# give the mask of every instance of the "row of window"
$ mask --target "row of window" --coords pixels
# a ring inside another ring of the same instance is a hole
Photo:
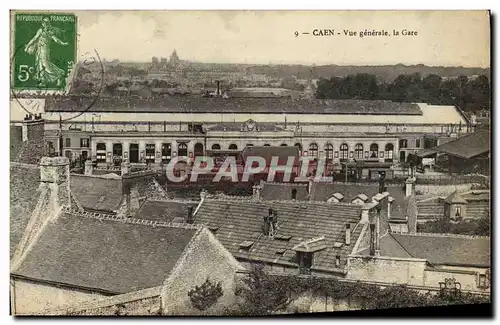
[[[341,160],[346,160],[349,158],[363,159],[374,158],[379,158],[379,147],[378,144],[371,144],[368,151],[364,151],[364,145],[359,143],[354,146],[354,151],[349,152],[349,145],[345,143],[340,145],[339,151],[334,151],[334,147],[330,144],[326,144],[324,150],[326,159],[338,158]],[[385,159],[392,159],[393,157],[394,148],[393,144],[390,143],[385,146]],[[318,158],[318,145],[315,143],[310,143],[309,148],[308,155],[314,157]],[[383,157],[383,151],[381,151],[380,156]],[[300,144],[296,144],[296,146],[300,147]]]
[[[399,147],[402,148],[408,148],[408,140],[406,139],[402,139],[400,140],[399,141]],[[420,139],[416,139],[415,142],[415,146],[416,148],[420,148],[421,144],[421,140]]]
[[[82,148],[86,148],[90,147],[90,142],[88,138],[81,138],[80,141],[80,147]],[[72,147],[72,143],[71,138],[65,138],[65,147],[68,148]]]
[[[385,159],[393,159],[394,146],[390,143],[385,146],[385,151],[379,151],[379,146],[375,143],[370,145],[369,151],[364,151],[364,145],[359,143],[354,146],[354,151],[349,151],[349,145],[345,143],[340,146],[339,151],[334,151],[334,147],[330,144],[326,144],[324,150],[326,159],[338,158],[341,160],[346,160],[350,158],[363,159],[384,157],[385,152]],[[106,160],[106,155],[107,149],[105,143],[100,142],[96,144],[96,157],[98,162]],[[155,158],[156,144],[146,144],[145,157],[146,161],[154,162]],[[163,143],[161,151],[162,161],[170,160],[171,152],[171,143]],[[311,143],[308,148],[308,155],[312,157],[318,158],[319,146],[315,143]],[[178,156],[188,156],[188,148],[187,144],[182,142],[178,144]],[[122,156],[123,152],[123,147],[121,143],[114,143],[112,152],[114,156]],[[203,154],[203,145],[197,142],[194,147],[194,154],[197,155]],[[130,144],[129,150],[132,155],[139,151],[138,144]],[[211,147],[212,150],[221,150],[220,144],[213,144]],[[228,150],[237,150],[238,148],[236,144],[230,144]],[[302,147],[299,142],[294,145],[301,151]],[[247,144],[246,147],[253,146],[253,144]],[[270,146],[268,143],[263,146]],[[285,143],[280,146],[287,146]]]

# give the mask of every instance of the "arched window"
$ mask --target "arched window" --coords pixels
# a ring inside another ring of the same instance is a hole
[[[326,144],[325,149],[325,153],[326,159],[333,159],[334,150],[333,149],[333,145],[331,144]]]
[[[236,144],[230,144],[228,148],[230,149],[228,150],[237,150],[238,148]]]
[[[288,146],[286,143],[282,143],[283,144],[279,145],[283,147]]]
[[[318,157],[318,145],[315,143],[311,143],[309,146],[309,156],[316,158]]]
[[[302,152],[302,145],[299,143],[295,143],[294,146],[297,147],[300,152]]]
[[[349,153],[349,149],[348,145],[344,143],[340,146],[339,159],[342,160],[347,160],[348,158]]]
[[[378,144],[374,143],[370,145],[370,156],[368,157],[373,158],[378,158]]]
[[[253,147],[253,144],[249,143],[250,144],[246,144],[246,147]]]
[[[385,146],[385,162],[392,162],[393,160],[393,154],[394,148],[393,144],[390,143]]]
[[[270,147],[270,144],[264,144],[265,147]]]
[[[194,156],[202,156],[204,153],[204,148],[202,143],[196,143],[194,147]]]
[[[355,145],[355,158],[358,159],[363,159],[363,145],[359,143]]]
[[[178,146],[178,156],[182,157],[186,157],[188,154],[188,147],[186,143],[179,143]]]
[[[221,148],[222,147],[218,144],[213,144],[211,148],[213,149],[211,150],[220,150]]]
[[[106,144],[104,143],[97,143],[96,146],[96,159],[98,163],[105,163],[106,161]]]

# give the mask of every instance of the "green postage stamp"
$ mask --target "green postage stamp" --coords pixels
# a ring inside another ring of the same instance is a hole
[[[11,69],[12,79],[12,88],[19,90],[44,90],[65,91],[67,84],[76,61],[76,26],[77,22],[75,14],[33,13],[15,13],[14,20],[13,64]]]

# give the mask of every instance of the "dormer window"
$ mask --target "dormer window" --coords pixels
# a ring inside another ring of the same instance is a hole
[[[263,234],[272,237],[277,234],[278,226],[278,217],[277,212],[270,208],[268,214],[269,215],[264,216],[262,222],[262,230]]]
[[[311,270],[313,259],[313,253],[307,252],[297,252],[297,257],[299,264],[299,274],[311,275]]]

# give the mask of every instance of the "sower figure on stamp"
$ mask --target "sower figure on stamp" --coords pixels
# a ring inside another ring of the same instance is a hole
[[[35,55],[35,65],[36,73],[35,78],[38,82],[38,86],[43,86],[48,83],[56,82],[58,87],[62,82],[65,72],[50,61],[50,48],[51,40],[63,46],[69,45],[68,43],[61,40],[55,35],[61,32],[59,28],[51,26],[48,18],[44,18],[41,27],[36,34],[25,46],[25,50],[28,54]]]

